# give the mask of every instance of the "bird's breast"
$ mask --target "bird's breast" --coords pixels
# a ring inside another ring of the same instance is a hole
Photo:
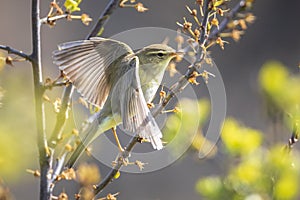
[[[144,96],[147,103],[150,103],[153,99],[160,85],[161,84],[155,81],[151,81],[147,83],[141,85]]]
[[[164,70],[159,67],[156,67],[150,64],[151,65],[146,65],[141,65],[139,70],[139,74],[140,80],[141,85],[144,96],[147,103],[150,103],[153,99],[162,81],[164,73]]]

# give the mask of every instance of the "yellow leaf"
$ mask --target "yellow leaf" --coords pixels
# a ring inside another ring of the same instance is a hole
[[[270,95],[274,98],[281,98],[283,93],[284,93],[285,87],[286,82],[287,84],[288,76],[288,72],[286,68],[280,63],[276,61],[270,61],[263,65],[259,73],[259,80],[260,86],[264,92],[268,95]]]
[[[76,11],[80,11],[79,5],[81,2],[81,0],[66,0],[64,4],[65,8],[70,12],[72,13],[72,12]]]
[[[293,175],[294,174],[287,173],[279,179],[275,185],[275,190],[274,192],[276,199],[295,199],[297,194],[298,194],[298,188],[299,182],[298,177]]]
[[[215,7],[217,7],[223,4],[224,2],[224,0],[218,0],[214,2],[213,5]]]
[[[241,126],[237,121],[231,118],[230,118],[225,121],[221,136],[222,139],[226,147],[229,152],[235,155],[244,154],[248,154],[252,152],[257,149],[260,145],[262,140],[262,135],[259,131],[245,127]]]

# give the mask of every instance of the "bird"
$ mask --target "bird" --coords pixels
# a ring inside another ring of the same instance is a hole
[[[158,89],[162,81],[165,71],[171,60],[180,54],[166,44],[152,44],[134,52],[126,43],[108,38],[97,37],[93,37],[87,40],[72,41],[61,44],[53,53],[54,64],[58,66],[64,76],[76,89],[86,101],[100,108],[100,111],[93,115],[89,121],[97,124],[97,131],[88,131],[67,162],[67,166],[72,167],[77,159],[89,144],[102,133],[110,129],[113,130],[120,151],[123,151],[115,132],[115,127],[122,124],[124,130],[132,133],[136,133],[142,138],[151,142],[154,149],[159,150],[163,148],[161,132],[147,105],[153,100]]]

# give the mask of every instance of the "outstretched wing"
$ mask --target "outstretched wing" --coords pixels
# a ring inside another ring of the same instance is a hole
[[[120,77],[119,81],[114,89],[112,97],[112,107],[114,111],[113,106],[119,103],[120,107],[121,115],[124,129],[133,133],[138,133],[140,137],[144,138],[150,141],[154,149],[162,149],[163,147],[161,139],[162,138],[162,134],[159,128],[148,107],[142,91],[141,86],[139,75],[139,60],[137,56],[135,56],[129,60],[127,67],[123,67],[125,72],[122,77]]]
[[[93,104],[98,105],[101,109],[106,100],[112,86],[113,80],[116,76],[115,73],[119,64],[110,65],[114,62],[120,62],[124,56],[133,52],[129,46],[124,43],[115,40],[102,38],[98,37],[94,37],[89,40],[82,40],[65,43],[59,46],[57,50],[53,52],[54,64],[58,65],[60,70],[62,70],[64,74],[76,88],[86,100]]]

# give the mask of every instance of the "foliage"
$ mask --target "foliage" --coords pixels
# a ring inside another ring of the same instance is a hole
[[[244,127],[239,124],[233,119],[229,118],[230,119],[227,119],[224,125],[222,133],[222,140],[228,152],[231,154],[239,156],[240,155],[248,154],[254,151],[261,145],[262,139],[262,134],[258,131],[250,128]]]
[[[287,69],[282,63],[275,61],[270,61],[263,65],[259,75],[259,82],[262,93],[264,97],[269,116],[273,119],[279,116],[283,115],[287,126],[292,127],[297,123],[299,127],[300,114],[300,110],[299,106],[300,100],[300,74],[296,75],[291,75]]]
[[[201,179],[197,182],[196,187],[197,192],[206,198],[211,200],[224,199],[271,200],[277,200],[282,199],[289,200],[298,199],[300,195],[298,188],[300,184],[300,163],[299,152],[295,149],[291,152],[284,148],[285,145],[279,143],[267,148],[262,145],[263,139],[263,134],[261,131],[252,129],[244,126],[232,118],[228,118],[225,123],[222,133],[222,140],[224,145],[224,149],[230,161],[226,176],[212,176]],[[266,100],[266,104],[269,110],[272,109],[272,115],[285,112],[291,113],[290,121],[294,123],[287,123],[288,126],[293,126],[293,124],[298,124],[299,116],[295,113],[299,112],[298,108],[300,104],[300,76],[290,75],[287,69],[279,62],[272,61],[267,63],[261,68],[259,76],[259,81],[262,93]],[[299,134],[299,125],[295,132]]]
[[[245,142],[243,137],[239,137],[239,141],[236,140],[236,143],[224,143],[225,149],[228,153],[229,159],[233,160],[237,158],[238,162],[229,166],[229,171],[225,177],[215,176],[200,179],[196,185],[196,190],[207,199],[280,199],[296,199],[299,194],[298,188],[300,177],[300,166],[299,151],[293,151],[293,153],[289,154],[283,149],[282,145],[277,145],[267,149],[262,146],[257,146],[256,142],[253,143],[250,141],[247,149],[251,146],[251,151],[244,151],[240,148]],[[230,119],[225,122],[226,129],[224,128],[222,139],[224,142],[224,135],[232,134],[232,139],[237,136],[234,132],[244,132],[246,128],[250,132],[246,134],[253,134],[261,138],[262,133],[258,131],[239,125],[234,119]],[[232,151],[232,149],[238,150],[241,149],[242,151],[238,152],[238,156],[236,151]],[[229,126],[233,126],[234,130],[232,133],[231,130]]]

